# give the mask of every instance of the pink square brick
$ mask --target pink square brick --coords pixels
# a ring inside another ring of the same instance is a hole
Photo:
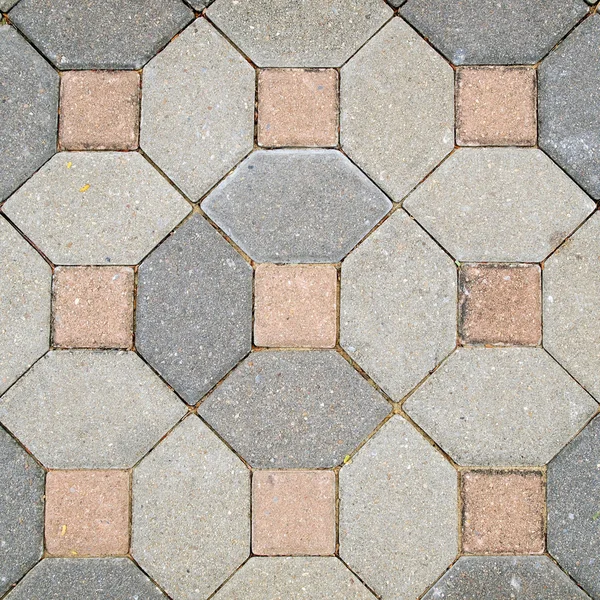
[[[55,346],[63,348],[127,348],[132,345],[134,292],[134,270],[127,267],[57,267],[54,272],[53,291],[53,342]]]
[[[132,71],[69,71],[62,74],[60,97],[59,141],[61,148],[67,150],[103,149],[112,150],[131,150],[137,148],[139,140],[140,78],[139,73]]]
[[[332,265],[285,265],[261,264],[256,268],[255,279],[255,316],[254,331],[256,346],[331,348],[335,346],[337,334],[337,269]]]
[[[130,489],[130,474],[126,471],[98,470],[88,471],[49,471],[46,480],[46,502],[45,529],[46,547],[49,555],[69,557],[88,556],[124,555],[129,552]]]
[[[335,478],[333,471],[311,471],[259,470],[254,472],[252,488],[253,515],[252,524],[252,549],[254,554],[275,556],[286,555],[331,555],[335,553],[336,539]]]

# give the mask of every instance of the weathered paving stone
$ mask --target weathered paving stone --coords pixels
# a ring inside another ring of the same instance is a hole
[[[546,352],[539,348],[460,348],[404,403],[404,408],[410,417],[460,465],[502,466],[540,466],[546,464],[592,416],[599,406]]]
[[[266,598],[293,600],[321,600],[325,597],[329,600],[375,600],[373,595],[336,557],[293,557],[281,558],[254,557],[236,573],[214,597],[214,600],[237,600],[241,598],[248,600],[262,600]]]
[[[259,262],[315,263],[340,261],[383,217],[391,209],[391,202],[368,178],[337,150],[264,150],[255,152],[249,157],[203,201],[202,208],[250,257]]]
[[[558,167],[541,150],[522,148],[460,148],[405,200],[403,206],[456,260],[467,262],[540,262],[562,242],[595,208],[594,202]]]
[[[205,19],[198,19],[144,68],[140,145],[147,155],[195,202],[214,185],[253,148],[254,131],[255,70]]]
[[[401,19],[395,18],[359,51],[341,71],[341,144],[345,151],[362,168],[396,201],[400,201],[417,184],[454,148],[454,73],[451,67]]]
[[[200,406],[199,412],[218,433],[252,466],[258,468],[303,468],[332,467],[340,464],[345,456],[354,450],[390,411],[390,405],[335,351],[264,351],[251,354]]]
[[[30,45],[10,26],[0,24],[0,103],[2,107],[2,135],[0,135],[0,202],[5,199],[55,153],[57,138],[59,76]]]
[[[543,61],[539,69],[539,145],[561,166],[595,199],[600,199],[600,123],[597,117],[600,107],[600,91],[596,83],[600,77],[600,16],[596,13],[575,30],[562,44]]]
[[[32,570],[6,598],[10,600],[83,600],[156,600],[167,600],[167,598],[133,562],[126,558],[92,558],[84,559],[62,558],[46,558]]]
[[[259,67],[339,67],[365,42],[379,29],[392,14],[391,9],[381,0],[306,0],[299,2],[292,0],[256,0],[244,3],[233,0],[218,0],[207,10],[207,16]]]
[[[0,11],[4,12],[8,12],[16,3],[19,0],[0,0]]]
[[[143,262],[139,269],[138,279],[136,347],[144,357],[189,404],[195,403],[250,351],[252,331],[252,269],[221,235],[200,216],[194,216],[184,224]]]
[[[0,217],[0,307],[0,390],[0,395],[41,356],[48,350],[50,338],[51,283],[52,275],[50,267],[43,259],[16,231],[4,218]]]
[[[134,2],[112,0],[81,2],[77,0],[22,0],[10,11],[10,20],[60,69],[139,69],[194,17],[193,12],[180,0],[138,0]]]
[[[521,600],[589,600],[589,597],[574,584],[550,559],[544,556],[537,557],[517,556],[477,557],[461,557],[456,564],[435,584],[423,598],[423,600],[437,600],[441,598],[452,600],[490,600],[514,598]]]
[[[56,264],[72,265],[85,264],[136,264],[191,211],[191,207],[140,154],[116,152],[61,152],[55,156],[5,203],[2,211]]]
[[[181,600],[205,599],[243,563],[250,551],[250,473],[246,466],[193,414],[181,424],[135,468],[133,479],[132,555],[145,571],[174,598]]]
[[[137,462],[186,411],[185,406],[136,354],[128,352],[79,350],[81,351],[52,351],[42,359],[0,399],[0,419],[45,466],[52,469],[89,469],[128,468]]]
[[[452,351],[456,344],[456,268],[452,261],[404,211],[398,211],[343,261],[341,281],[340,344],[349,354],[394,400],[399,401]]]
[[[522,0],[431,0],[408,0],[400,12],[411,24],[454,64],[533,64],[540,60],[587,12],[587,8],[582,0],[545,0],[541,2],[530,2]]]
[[[415,598],[420,596],[443,572],[454,559],[458,550],[457,473],[447,460],[438,452],[403,417],[395,416],[378,432],[340,472],[340,557],[382,598]]]
[[[44,471],[17,443],[4,429],[0,426],[0,595],[5,593],[11,585],[15,583],[41,558],[43,549],[44,504]]]
[[[600,574],[597,566],[600,560],[600,536],[598,520],[600,488],[600,480],[598,476],[598,449],[600,445],[600,419],[596,417],[548,466],[548,490],[547,494],[548,510],[548,551],[571,576],[594,598],[600,597]]]

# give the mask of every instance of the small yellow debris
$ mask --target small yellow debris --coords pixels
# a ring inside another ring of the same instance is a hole
[[[90,188],[90,184],[85,184],[79,191],[83,193],[84,192],[85,192]]]
[[[63,537],[66,535],[67,529],[67,525],[63,524],[62,527],[61,531],[60,536]]]
[[[70,553],[73,556],[77,556],[78,554],[75,550],[71,550]]]
[[[72,166],[72,162],[68,162],[66,166],[69,170]]]
[[[351,462],[351,458],[350,455],[346,455],[343,460],[344,464]]]

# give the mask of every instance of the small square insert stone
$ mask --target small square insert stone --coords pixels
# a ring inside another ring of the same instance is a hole
[[[544,552],[544,522],[545,492],[543,479],[541,473],[533,471],[469,471],[462,476],[462,496],[463,508],[462,541],[464,553],[476,554],[538,554]]]
[[[130,476],[128,471],[108,470],[85,470],[83,471],[50,471],[46,478],[46,507],[45,526],[46,548],[51,555],[68,557],[89,556],[124,555],[129,551],[130,489]]]
[[[53,293],[53,342],[55,346],[63,348],[127,348],[132,346],[134,274],[133,269],[126,267],[57,267],[54,272]]]
[[[337,269],[332,265],[287,265],[261,264],[256,268],[255,279],[255,316],[254,331],[256,346],[332,348],[336,343],[337,319]]]
[[[535,69],[526,67],[464,67],[457,70],[456,125],[456,141],[459,146],[532,146],[536,144],[537,136],[537,86]]]
[[[252,495],[253,514],[252,525],[252,549],[254,554],[275,556],[286,555],[334,555],[336,542],[335,521],[335,476],[333,471],[309,471],[257,470],[253,474]]]
[[[272,147],[294,146],[299,147],[329,147],[336,146],[338,142],[338,72],[333,69],[314,70],[294,69],[264,69],[259,72],[258,81],[258,145]]]
[[[59,143],[62,149],[69,150],[101,149],[108,150],[131,150],[138,147],[139,127],[140,77],[136,71],[68,71],[62,74],[60,97]]]
[[[461,267],[459,277],[460,292],[459,301],[460,316],[459,323],[459,333],[462,343],[512,345],[539,345],[541,338],[541,272],[538,265],[522,264],[490,264],[468,264]]]

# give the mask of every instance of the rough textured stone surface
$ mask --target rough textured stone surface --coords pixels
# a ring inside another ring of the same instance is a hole
[[[254,557],[236,573],[214,597],[214,600],[237,600],[241,598],[248,600],[262,600],[266,598],[293,600],[321,600],[325,597],[329,600],[371,600],[375,598],[355,576],[335,557],[314,557],[276,558]]]
[[[16,231],[4,218],[0,217],[0,307],[0,390],[0,395],[41,356],[48,350],[50,338],[50,314],[52,273],[50,267],[42,258]]]
[[[43,546],[44,504],[44,472],[4,429],[0,426],[0,594],[4,594],[12,584],[16,583],[42,556]]]
[[[457,502],[457,474],[448,461],[439,453],[402,417],[396,415],[378,432],[340,472],[340,557],[378,594],[385,598],[417,598],[443,572],[454,559],[458,549]]]
[[[581,0],[546,0],[542,2],[529,2],[521,0],[432,0],[409,0],[400,11],[407,20],[454,64],[533,64],[540,60],[587,12],[587,8]]]
[[[7,596],[7,600],[88,600],[168,600],[165,596],[136,565],[126,558],[92,558],[86,559],[46,558],[31,571],[15,589]]]
[[[0,399],[0,419],[46,467],[53,469],[83,469],[128,468],[137,462],[185,412],[185,406],[136,354],[112,351],[82,351],[54,351],[49,353]]]
[[[206,598],[244,562],[250,552],[250,472],[244,465],[197,417],[192,415],[181,424],[147,457],[134,470],[133,487],[132,554],[142,567],[173,597],[182,600]]]
[[[397,211],[344,261],[342,269],[340,324],[340,344],[349,354],[394,400],[399,401],[455,348],[456,340],[456,268],[452,261],[405,212]]]
[[[375,33],[393,13],[382,0],[307,0],[300,2],[293,0],[258,0],[242,3],[235,0],[218,0],[208,9],[207,16],[259,67],[339,67],[365,42]]]
[[[600,124],[597,117],[600,107],[600,91],[595,83],[600,76],[600,16],[596,13],[575,30],[562,44],[543,61],[539,69],[539,145],[560,165],[595,199],[600,199]]]
[[[403,205],[455,259],[462,261],[539,262],[558,246],[594,209],[595,205],[585,193],[540,150],[520,148],[463,148],[458,150],[409,196]]]
[[[253,148],[254,131],[255,71],[241,55],[204,19],[198,19],[144,68],[141,127],[141,147],[148,155],[194,202],[214,185]]]
[[[136,347],[144,357],[178,392],[189,404],[195,403],[250,351],[252,331],[252,269],[234,249],[200,216],[195,216],[182,226],[144,261],[139,269],[138,278],[136,320]]]
[[[57,137],[56,128],[58,112],[59,77],[35,50],[10,26],[0,24],[0,103],[2,107],[2,134],[0,138],[0,201],[5,199],[55,153]]]
[[[544,556],[538,557],[517,556],[519,557],[500,556],[496,557],[463,557],[435,584],[423,598],[423,600],[435,600],[446,597],[450,600],[499,599],[517,598],[521,600],[589,600],[587,595],[576,586],[550,559]]]
[[[401,201],[454,147],[454,71],[415,31],[399,18],[395,18],[380,31],[341,71],[341,143],[344,150],[362,168],[396,201]]]
[[[18,0],[0,0],[0,11],[4,12],[8,12],[8,10],[14,6]]]
[[[592,416],[598,407],[597,403],[546,353],[540,348],[460,348],[405,402],[404,408],[410,417],[460,465],[505,466],[540,466],[546,464]]]
[[[251,354],[200,406],[199,412],[220,435],[255,468],[303,468],[332,467],[338,465],[348,453],[352,452],[390,411],[390,405],[335,351],[265,351]]]
[[[11,21],[60,69],[139,69],[193,18],[193,12],[180,0],[138,0],[134,2],[119,0],[105,0],[101,2],[82,2],[78,0],[21,0],[10,13]]]
[[[28,237],[56,264],[136,264],[191,211],[190,206],[139,153],[105,152],[63,152],[56,155],[5,203],[3,210]]]
[[[368,233],[391,208],[391,203],[379,189],[341,153],[335,150],[288,150],[266,151],[256,151],[213,191],[202,204],[203,209],[250,257],[259,262],[286,262],[297,263],[338,262]]]

